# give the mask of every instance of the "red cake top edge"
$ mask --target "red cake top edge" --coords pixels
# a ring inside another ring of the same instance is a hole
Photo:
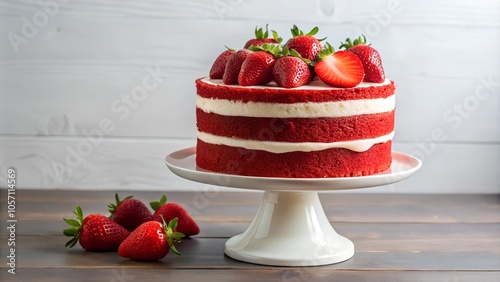
[[[223,84],[222,81],[214,80],[207,82],[207,78],[198,78],[196,82],[197,93],[200,97],[207,98],[222,99],[246,102],[282,103],[286,104],[313,102],[330,102],[350,100],[386,98],[393,95],[395,90],[394,82],[376,84],[372,86],[368,86],[347,88],[316,87],[312,86],[292,88],[284,88],[271,85],[262,87],[246,87],[227,85]]]

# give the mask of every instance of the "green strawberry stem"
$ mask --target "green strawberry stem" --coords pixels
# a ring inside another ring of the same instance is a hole
[[[306,34],[295,25],[294,24],[291,30],[292,36],[292,37],[303,36],[313,36],[317,34],[319,30],[320,29],[316,26],[310,31],[307,33]],[[325,37],[317,40],[320,41],[320,42],[325,40],[327,38]]]
[[[263,51],[267,52],[275,57],[279,57],[282,51],[282,49],[281,45],[277,44],[269,43],[264,43],[263,45],[257,46],[252,45],[247,49],[254,52]]]
[[[180,239],[185,237],[184,233],[178,232],[174,232],[174,231],[177,227],[178,223],[178,219],[177,217],[173,219],[167,224],[166,224],[165,220],[162,215],[160,215],[163,224],[163,228],[165,232],[167,241],[169,245],[169,247],[175,254],[180,255],[174,244],[181,241],[180,240]]]
[[[266,24],[266,26],[265,33],[262,28],[255,27],[255,38],[258,39],[267,39],[269,35],[268,26],[268,24]],[[273,39],[280,43],[282,42],[282,38],[279,37],[277,32],[273,30],[271,30],[271,31],[273,35]]]
[[[150,205],[153,210],[156,211],[163,205],[167,202],[167,196],[163,194],[159,201],[150,202]]]
[[[266,24],[266,29],[264,33],[263,28],[258,28],[256,25],[255,30],[255,35],[256,39],[263,39],[268,38],[269,33],[268,32],[268,24]]]
[[[79,239],[80,230],[82,225],[83,219],[83,213],[81,207],[77,205],[74,212],[72,212],[76,215],[77,219],[78,220],[72,219],[63,218],[64,221],[72,227],[70,228],[62,230],[64,235],[70,237],[74,237],[68,241],[65,245],[65,247],[67,247],[71,248],[76,245]]]
[[[322,60],[336,52],[335,51],[334,47],[331,44],[327,42],[323,48],[319,53],[316,59],[316,61],[318,61]]]
[[[119,199],[119,197],[118,193],[115,193],[115,198],[116,204],[112,204],[112,203],[107,205],[109,209],[107,210],[111,213],[109,217],[110,219],[114,213],[119,206],[122,202],[133,197],[134,196],[128,196],[122,200]]]
[[[295,49],[291,49],[286,46],[282,46],[278,44],[268,43],[266,43],[260,46],[256,46],[252,45],[248,49],[254,52],[260,51],[264,51],[269,53],[278,59],[283,57],[290,56],[296,57],[299,58],[309,65],[311,61],[307,59],[302,57]]]
[[[319,30],[320,29],[316,26],[309,32],[306,34],[295,25],[294,24],[291,30],[292,36],[295,37],[303,35],[313,36],[316,35]]]
[[[341,42],[339,49],[343,48],[348,49],[353,47],[357,45],[367,45],[367,43],[365,35],[361,34],[363,35],[357,36],[359,37],[353,40],[352,40],[349,38],[346,39],[346,42]],[[370,45],[369,43],[368,45]]]

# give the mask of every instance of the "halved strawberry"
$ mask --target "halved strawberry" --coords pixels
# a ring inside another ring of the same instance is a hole
[[[308,61],[303,59],[294,49],[290,50],[285,46],[282,54],[283,57],[278,58],[273,68],[273,78],[276,83],[281,87],[290,88],[294,88],[308,83],[311,79],[311,72],[309,68]]]
[[[230,57],[226,65],[226,67],[223,76],[223,83],[229,85],[239,84],[238,83],[238,78],[240,71],[242,65],[248,55],[252,54],[252,51],[251,51],[247,49],[243,49],[239,50]]]
[[[293,49],[297,51],[302,57],[311,61],[315,59],[319,52],[322,48],[320,41],[325,39],[324,38],[319,40],[313,36],[319,31],[319,27],[314,27],[311,31],[306,34],[302,31],[295,25],[294,25],[291,31],[293,38],[288,41],[286,45],[289,49]]]
[[[363,81],[380,83],[385,81],[385,73],[382,64],[382,60],[379,52],[368,44],[366,44],[366,38],[363,34],[353,41],[349,38],[346,39],[346,42],[341,44],[339,48],[344,48],[348,51],[356,54],[361,61],[363,65],[365,73],[365,76]]]
[[[357,86],[363,80],[364,74],[364,70],[363,65],[358,57],[353,53],[345,51],[339,51],[335,52],[333,47],[327,43],[325,49],[321,50],[318,60],[315,65],[314,68],[317,75],[323,82],[331,86],[345,88]]]
[[[211,68],[209,73],[209,77],[212,79],[222,79],[223,77],[227,62],[228,62],[230,57],[236,52],[234,49],[231,49],[226,47],[227,49],[218,56],[214,62]]]
[[[255,38],[247,41],[243,48],[247,49],[251,46],[260,46],[266,43],[281,43],[282,39],[282,38],[278,37],[278,35],[276,31],[272,30],[273,38],[268,38],[269,34],[268,30],[268,26],[266,23],[266,28],[265,33],[262,28],[255,28]]]

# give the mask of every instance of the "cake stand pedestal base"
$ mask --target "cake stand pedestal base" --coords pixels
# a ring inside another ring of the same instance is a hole
[[[326,178],[287,178],[261,177],[225,174],[212,172],[201,169],[196,166],[196,152],[194,147],[177,151],[170,154],[166,157],[165,161],[170,170],[179,176],[194,181],[214,185],[246,189],[265,191],[258,213],[248,229],[243,233],[229,239],[225,245],[225,254],[234,259],[256,264],[280,266],[316,266],[337,263],[347,260],[354,255],[354,245],[350,240],[336,233],[324,212],[318,196],[318,191],[329,191],[367,188],[395,183],[407,178],[421,167],[421,163],[416,157],[393,151],[391,167],[385,171],[374,175],[354,177]]]
[[[337,263],[347,260],[354,255],[354,244],[348,239],[336,233],[325,214],[319,199],[317,192],[302,192],[266,191],[264,195],[257,214],[250,226],[245,232],[229,239],[225,245],[225,254],[234,259],[257,264],[284,266],[313,266]]]

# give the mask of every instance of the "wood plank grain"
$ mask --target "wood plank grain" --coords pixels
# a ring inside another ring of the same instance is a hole
[[[320,193],[320,198],[325,212],[333,224],[344,223],[425,223],[433,224],[438,223],[500,223],[500,195],[407,195],[385,194],[350,194]],[[57,222],[56,233],[65,225],[62,221],[62,217],[73,217],[72,212],[76,204],[80,204],[86,214],[95,213],[108,214],[107,204],[113,201],[115,192],[123,197],[131,195],[147,203],[159,199],[164,192],[140,191],[99,191],[19,190],[16,194],[17,215],[20,220],[31,222],[37,227],[36,221],[41,221],[42,226],[51,222]],[[177,202],[184,206],[193,217],[199,222],[224,224],[239,223],[249,224],[253,219],[262,198],[263,193],[237,192],[217,192],[212,194],[205,192],[172,192],[165,193],[170,201]],[[29,233],[38,230],[30,224],[26,224],[27,232],[22,234],[34,235],[40,233]],[[0,190],[0,202],[6,202],[6,190]],[[0,219],[6,220],[6,210],[1,210]]]
[[[268,268],[267,267],[236,261],[224,255],[224,244],[228,238],[199,238],[185,239],[176,246],[182,256],[169,255],[158,262],[146,262],[134,261],[120,257],[116,252],[108,252],[100,253],[84,251],[79,245],[71,249],[65,249],[63,245],[66,239],[64,236],[17,236],[16,241],[16,255],[19,269],[34,268],[85,268],[89,269],[102,268],[174,268],[208,269],[206,268],[241,269]],[[380,270],[389,271],[393,270],[406,271],[424,270],[447,271],[459,270],[464,271],[500,271],[500,251],[498,242],[491,244],[489,249],[479,248],[475,249],[461,248],[462,241],[457,241],[456,244],[446,243],[445,239],[441,240],[440,244],[429,244],[424,240],[394,240],[386,243],[373,239],[367,245],[353,238],[356,249],[354,257],[343,263],[328,266],[326,268],[346,270]],[[418,251],[418,248],[424,245],[429,247]],[[416,250],[408,249],[412,245]],[[3,264],[0,269],[8,267]],[[380,249],[384,246],[388,248]],[[50,260],[45,259],[50,256]]]
[[[4,272],[0,272],[0,279],[11,281],[69,282],[77,282],[86,281],[90,282],[113,281],[164,281],[166,276],[171,281],[224,281],[253,282],[257,280],[286,282],[327,281],[331,282],[340,281],[363,281],[380,282],[395,281],[418,282],[425,281],[432,282],[455,281],[470,281],[497,282],[500,278],[500,272],[458,271],[406,271],[402,272],[392,271],[363,271],[341,270],[313,267],[315,268],[294,268],[276,269],[272,268],[258,269],[213,269],[209,271],[202,269],[166,269],[162,268],[152,269],[132,269],[126,268],[92,269],[91,273],[88,269],[67,269],[63,268],[41,269],[21,269],[14,275],[9,275]]]
[[[74,281],[132,280],[148,278],[153,281],[168,274],[170,279],[175,277],[188,281],[203,279],[222,281],[255,281],[256,278],[275,281],[397,281],[496,281],[500,276],[500,221],[498,217],[500,206],[500,195],[438,195],[320,194],[326,213],[352,209],[360,218],[344,218],[345,222],[333,221],[333,225],[337,232],[349,238],[354,242],[356,250],[354,257],[343,263],[318,267],[277,267],[249,264],[237,261],[225,256],[223,252],[224,244],[228,237],[244,231],[252,218],[262,193],[220,193],[211,198],[208,204],[197,216],[203,231],[198,237],[183,240],[177,247],[183,255],[179,257],[171,255],[157,262],[137,262],[119,257],[115,252],[94,253],[83,251],[79,245],[72,249],[63,248],[66,238],[58,233],[62,224],[60,207],[79,202],[93,210],[101,210],[113,195],[114,191],[94,191],[18,190],[18,227],[16,241],[17,275],[13,276],[7,273],[7,265],[0,265],[0,279],[10,281],[25,281],[36,277],[36,281],[72,281],[70,277],[76,277]],[[170,200],[189,205],[197,193],[173,192],[169,194]],[[136,198],[151,200],[160,196],[162,192],[134,191]],[[5,214],[0,215],[0,230],[5,230]],[[0,242],[4,242],[8,238],[2,232]],[[5,193],[0,193],[0,201],[5,202]],[[373,213],[378,209],[386,218]],[[6,251],[6,244],[1,245],[2,254]],[[33,224],[34,230],[25,227]]]

